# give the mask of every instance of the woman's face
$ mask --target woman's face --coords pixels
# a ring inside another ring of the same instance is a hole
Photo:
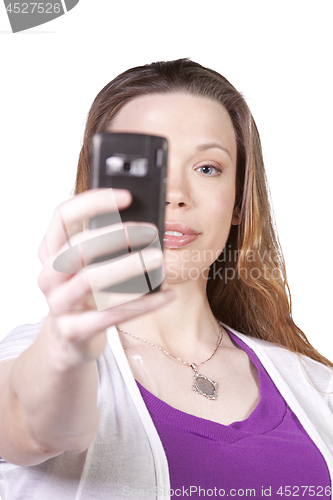
[[[227,241],[231,225],[240,223],[237,215],[239,208],[234,209],[236,178],[236,140],[231,120],[225,108],[215,100],[191,95],[187,93],[176,92],[164,94],[154,94],[138,97],[124,105],[112,122],[109,131],[118,132],[144,133],[166,137],[169,147],[165,220],[164,255],[166,277],[164,282],[175,283],[190,279],[203,284],[208,274],[207,270],[221,253]],[[192,232],[198,233],[194,235],[185,234]]]

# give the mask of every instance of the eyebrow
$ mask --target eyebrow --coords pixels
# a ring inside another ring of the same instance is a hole
[[[226,153],[227,153],[230,158],[231,159],[232,159],[231,154],[229,150],[218,143],[214,142],[213,143],[209,143],[201,145],[197,147],[197,151],[203,151],[209,149],[217,148],[220,149]]]

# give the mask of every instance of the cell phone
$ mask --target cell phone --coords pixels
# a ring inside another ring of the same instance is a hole
[[[134,243],[139,232],[145,233],[146,241],[150,241],[148,247],[156,247],[163,250],[164,219],[167,172],[167,162],[168,144],[166,138],[157,136],[129,133],[110,133],[102,132],[94,135],[92,142],[91,169],[89,189],[104,187],[108,188],[127,189],[131,192],[133,199],[129,207],[121,211],[97,215],[89,220],[89,228],[94,229],[120,222],[144,222],[153,223],[158,229],[158,233],[148,226],[126,226],[126,231],[122,229],[111,234],[113,238],[123,239],[123,244],[127,249],[126,253],[109,254],[95,259],[92,263],[100,263],[111,258],[116,259],[128,257],[128,252],[139,252],[143,267],[143,275],[104,289],[105,292],[142,293],[149,293],[158,291],[163,280],[163,267],[146,273],[141,251],[143,248]]]

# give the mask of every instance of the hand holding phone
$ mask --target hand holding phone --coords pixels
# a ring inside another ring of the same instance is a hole
[[[95,245],[91,242],[108,232],[110,228],[82,231],[82,223],[96,215],[104,213],[108,210],[121,210],[127,208],[132,201],[128,191],[117,189],[96,189],[83,192],[60,204],[55,210],[38,252],[43,268],[38,279],[38,284],[48,303],[50,321],[49,326],[52,345],[52,364],[58,356],[62,364],[66,350],[67,362],[72,365],[97,358],[104,349],[106,340],[106,329],[111,325],[123,322],[154,310],[172,300],[172,294],[163,292],[148,294],[141,293],[129,299],[125,296],[123,300],[119,300],[119,294],[104,294],[116,299],[112,304],[105,303],[106,307],[102,307],[96,298],[98,291],[111,284],[115,284],[142,273],[141,261],[133,255],[130,262],[125,258],[115,262],[107,263],[103,266],[97,267],[89,265],[92,259],[111,250],[126,252],[127,246],[115,248],[113,239],[112,246]],[[142,251],[149,270],[161,265],[162,255],[160,250],[147,248]],[[44,342],[46,360],[50,351]],[[64,350],[64,341],[71,347]],[[148,234],[147,243],[152,239]]]

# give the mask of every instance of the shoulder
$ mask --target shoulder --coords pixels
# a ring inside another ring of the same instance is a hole
[[[293,352],[284,347],[264,340],[251,337],[240,332],[228,326],[223,324],[224,327],[239,338],[253,350],[270,374],[274,374],[274,368],[282,375],[286,381],[302,384],[304,383],[307,387],[312,386],[320,392],[327,394],[333,391],[333,368],[325,365],[304,355]]]

